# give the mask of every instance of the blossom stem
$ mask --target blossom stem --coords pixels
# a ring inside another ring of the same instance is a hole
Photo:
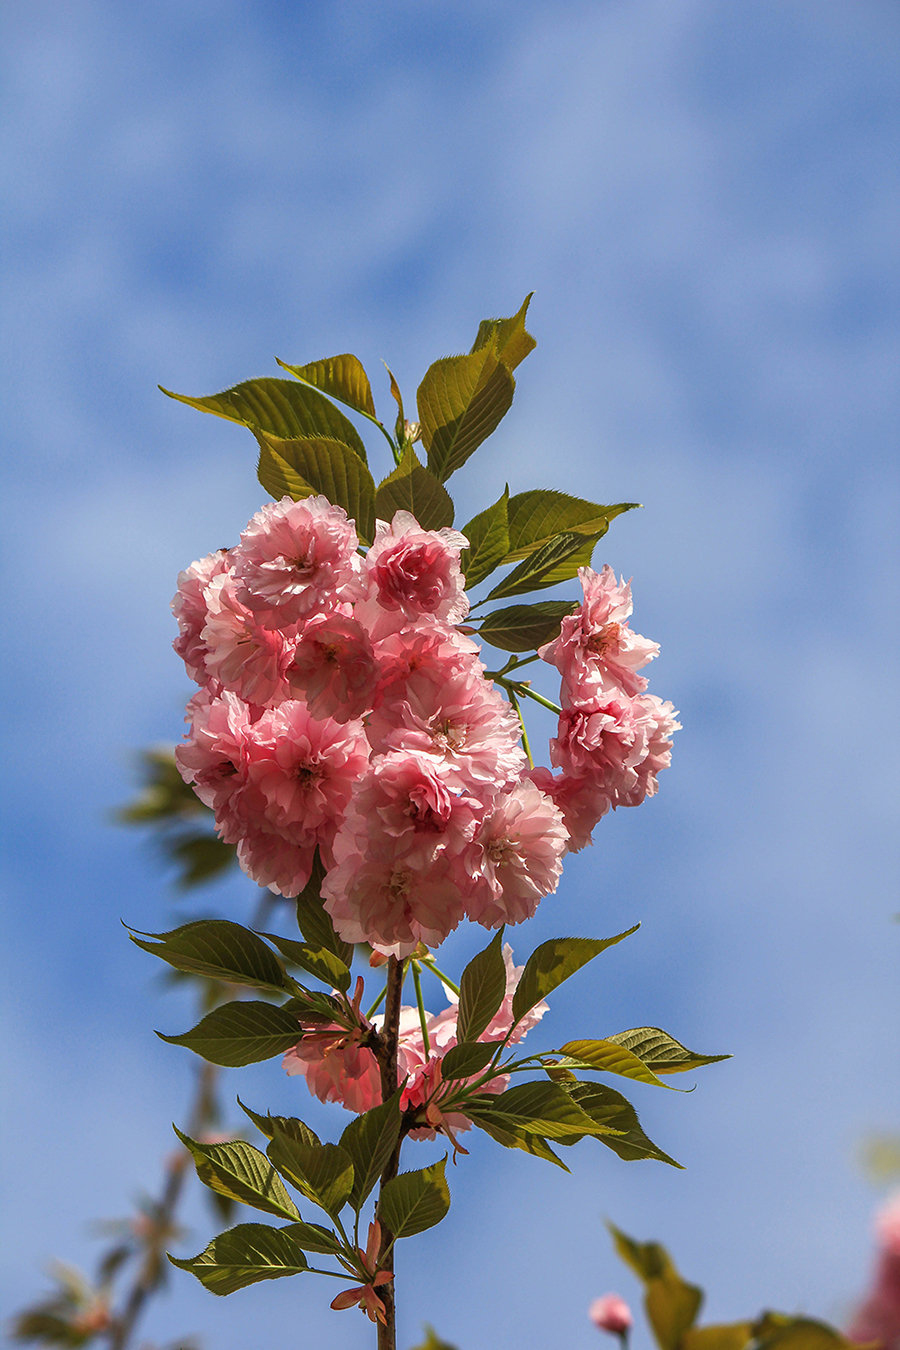
[[[460,988],[439,968],[431,957],[423,959],[422,964],[459,998],[460,993]]]
[[[511,685],[506,685],[509,698],[512,705],[518,716],[521,728],[521,736],[523,748],[530,767],[534,769],[534,761],[527,733],[525,721],[515,691]]]
[[[555,713],[560,716],[562,712],[561,707],[533,690],[528,683],[523,682],[515,684],[515,690],[518,694],[526,696],[530,698],[542,706]]]
[[[426,1057],[430,1055],[430,1043],[427,1028],[427,1021],[422,992],[419,967],[419,963],[414,960],[411,964],[416,996],[420,1025],[422,1032],[424,1048]]]
[[[384,1000],[387,992],[387,986],[385,985],[380,992],[375,1000],[365,1014],[367,1020],[370,1020]]]

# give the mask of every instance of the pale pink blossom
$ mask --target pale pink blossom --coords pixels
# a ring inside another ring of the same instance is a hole
[[[236,844],[248,826],[248,821],[257,820],[263,804],[249,782],[247,771],[247,746],[252,734],[254,715],[249,706],[230,692],[215,697],[207,690],[200,690],[188,703],[186,713],[189,729],[184,742],[175,748],[175,762],[184,780],[192,785],[199,799],[214,811],[218,833],[228,843]]]
[[[292,697],[304,697],[311,713],[318,718],[330,717],[342,723],[360,717],[371,706],[378,672],[371,642],[364,628],[350,615],[337,612],[314,614],[303,625],[298,634],[291,660],[285,672]]]
[[[847,1334],[852,1341],[859,1343],[877,1343],[885,1350],[900,1350],[900,1192],[897,1192],[876,1217],[876,1231],[879,1247],[871,1289],[855,1313]]]
[[[526,780],[495,798],[491,809],[484,819],[475,841],[478,856],[476,887],[466,903],[468,916],[489,929],[520,922],[535,912],[540,899],[556,890],[568,839],[561,812],[550,797]]]
[[[590,566],[578,569],[584,595],[583,604],[576,613],[563,618],[559,637],[539,649],[539,655],[559,670],[567,690],[569,704],[595,704],[603,694],[614,694],[619,691],[633,696],[647,688],[647,680],[635,673],[658,654],[659,646],[632,631],[627,622],[632,610],[630,583],[616,581],[614,571],[607,564],[599,575]]]
[[[284,1055],[282,1066],[288,1075],[304,1075],[310,1092],[323,1101],[339,1102],[351,1111],[362,1114],[382,1101],[380,1071],[376,1057],[371,1049],[360,1043],[365,1035],[365,1028],[351,1030],[331,1023],[306,1032],[301,1041]]]
[[[343,508],[331,504],[324,496],[311,496],[295,502],[288,495],[277,502],[268,503],[252,517],[232,554],[235,577],[239,586],[239,599],[268,625],[274,628],[292,624],[314,612],[331,609],[342,601],[355,599],[361,592],[357,533]]]
[[[205,687],[211,682],[206,666],[207,647],[201,636],[207,621],[208,609],[206,589],[213,577],[227,573],[230,567],[228,550],[221,549],[194,563],[178,574],[176,594],[170,604],[179,628],[179,635],[173,643],[174,650],[183,659],[188,675],[197,683]]]
[[[621,695],[590,709],[564,708],[559,720],[558,735],[550,741],[551,763],[569,777],[588,780],[607,800],[610,807],[637,805],[657,790],[657,773],[671,762],[671,738],[679,727],[672,704],[650,695],[639,695],[633,698]]]
[[[409,956],[420,942],[436,948],[464,917],[464,904],[453,870],[453,862],[439,855],[434,865],[421,875],[402,860],[387,858],[370,858],[352,851],[339,852],[335,865],[328,872],[322,885],[322,897],[339,935],[347,942],[368,942],[381,953],[401,957]]]
[[[377,521],[375,539],[366,556],[365,568],[374,595],[381,606],[390,611],[399,610],[411,620],[427,614],[453,623],[460,621],[468,613],[469,605],[465,593],[459,558],[468,541],[457,531],[447,528],[436,531],[422,529],[412,513],[400,510],[396,512],[391,522]]]
[[[588,1311],[589,1318],[597,1328],[618,1336],[625,1338],[633,1323],[632,1313],[627,1303],[618,1295],[611,1293],[595,1299],[591,1304]]]
[[[238,694],[245,701],[261,706],[270,706],[288,697],[289,689],[285,676],[292,654],[292,645],[281,631],[265,627],[238,598],[232,573],[224,573],[213,577],[206,587],[207,617],[201,636],[206,648],[205,664],[208,674],[226,689]]]
[[[568,835],[567,852],[577,852],[592,842],[592,831],[610,806],[608,795],[589,778],[555,773],[542,765],[526,771],[526,777],[551,798],[562,813],[564,826]]]

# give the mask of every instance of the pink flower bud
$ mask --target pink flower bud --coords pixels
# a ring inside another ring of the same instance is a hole
[[[587,1315],[597,1328],[624,1338],[632,1325],[633,1319],[629,1306],[620,1296],[610,1293],[593,1300]]]

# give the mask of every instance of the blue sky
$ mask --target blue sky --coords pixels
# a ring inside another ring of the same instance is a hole
[[[634,580],[636,628],[663,644],[651,688],[680,707],[684,729],[656,800],[606,821],[527,931],[513,934],[517,952],[564,931],[608,936],[640,918],[643,929],[558,993],[547,1040],[652,1023],[731,1061],[700,1074],[691,1096],[633,1090],[647,1131],[687,1166],[685,1173],[576,1150],[573,1178],[480,1140],[454,1173],[451,1217],[401,1257],[401,1343],[410,1346],[427,1318],[460,1347],[592,1345],[586,1304],[608,1288],[637,1293],[613,1257],[601,1219],[669,1244],[685,1274],[708,1287],[710,1318],[740,1317],[768,1305],[840,1319],[866,1278],[873,1193],[855,1161],[867,1132],[898,1128],[897,715],[898,158],[900,13],[891,3],[661,1],[312,4],[35,2],[4,13],[2,98],[5,660],[4,1067],[10,1118],[2,1164],[3,1209],[17,1238],[0,1280],[4,1311],[39,1290],[49,1256],[91,1263],[90,1217],[120,1214],[156,1177],[189,1088],[190,1058],[151,1035],[184,1028],[187,1007],[159,990],[151,962],[125,941],[120,918],[146,930],[167,926],[175,905],[146,843],[108,823],[133,788],[133,751],[180,735],[185,682],[171,649],[170,599],[180,567],[234,538],[261,501],[250,434],[164,400],[156,382],[197,395],[326,354],[355,350],[371,372],[378,406],[387,409],[386,359],[408,399],[433,358],[468,347],[480,317],[513,312],[529,290],[538,349],[519,371],[517,401],[498,433],[458,477],[459,521],[503,490],[547,486],[646,507],[616,522],[596,555]],[[324,1287],[286,1280],[217,1300],[182,1276],[144,1327],[154,1341],[197,1330],[218,1350],[281,1344],[288,1329],[338,1349],[369,1343],[361,1317],[327,1312]],[[273,1063],[234,1075],[233,1088],[257,1105],[305,1113],[308,1099]],[[255,889],[238,878],[180,907],[248,915]],[[183,1250],[199,1250],[213,1229],[197,1203]],[[465,931],[447,945],[460,964],[482,941]]]

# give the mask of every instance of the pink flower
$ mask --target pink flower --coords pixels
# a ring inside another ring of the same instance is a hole
[[[551,763],[569,777],[588,780],[606,799],[611,807],[636,805],[657,791],[657,773],[671,761],[671,737],[679,727],[673,706],[650,695],[639,695],[633,698],[621,695],[590,708],[564,708],[559,720],[558,734],[550,743]]]
[[[236,855],[239,866],[251,880],[277,894],[292,898],[300,894],[311,876],[316,850],[315,838],[311,837],[301,843],[297,843],[260,825],[242,821],[237,839],[231,838],[227,842],[237,843]],[[261,808],[257,813],[257,821],[264,816]]]
[[[339,935],[347,942],[368,942],[381,953],[401,957],[409,956],[420,942],[436,948],[464,917],[464,904],[451,861],[439,854],[434,865],[421,874],[401,859],[370,857],[352,851],[352,844],[344,853],[340,838],[336,840],[337,864],[328,871],[322,886],[322,897]]]
[[[183,659],[188,675],[199,684],[204,686],[210,684],[210,677],[206,668],[207,647],[201,636],[208,617],[206,589],[212,578],[229,572],[229,555],[227,550],[219,550],[196,562],[178,574],[176,594],[170,605],[179,627],[179,635],[173,643],[174,650]]]
[[[304,1074],[310,1092],[324,1102],[330,1101],[339,1102],[351,1111],[362,1114],[382,1101],[380,1071],[374,1052],[359,1042],[365,1033],[361,1028],[354,1032],[333,1024],[307,1031],[300,1042],[285,1054],[281,1064],[288,1075]]]
[[[900,1350],[900,1193],[896,1193],[879,1213],[876,1220],[876,1231],[879,1247],[874,1278],[870,1292],[856,1312],[847,1334],[850,1339],[858,1343],[877,1342],[887,1350]]]
[[[357,552],[359,542],[353,524],[342,508],[331,504],[324,496],[311,496],[296,502],[287,496],[276,502],[267,503],[252,517],[231,557],[242,603],[261,616],[263,623],[274,628],[292,624],[315,611],[332,609],[341,601],[355,599],[361,592],[359,579],[361,564]]]
[[[584,594],[584,601],[578,612],[563,619],[559,637],[539,649],[539,655],[546,661],[557,666],[568,689],[568,703],[596,703],[604,693],[613,694],[620,691],[633,696],[647,688],[647,680],[635,673],[659,653],[658,645],[633,632],[626,623],[632,611],[630,584],[623,581],[617,584],[612,570],[607,564],[599,575],[590,567],[579,568],[579,574]]]
[[[532,915],[542,897],[556,890],[562,867],[561,862],[568,840],[561,813],[550,798],[529,781],[525,781],[495,798],[492,809],[486,817],[476,838],[479,855],[476,888],[467,905],[468,916],[486,927],[495,928],[504,923],[518,923]]]
[[[468,613],[469,605],[465,595],[459,561],[460,551],[468,545],[464,535],[449,528],[433,531],[422,529],[412,514],[403,510],[396,512],[390,525],[380,520],[376,522],[376,537],[366,557],[365,567],[378,603],[387,610],[399,610],[410,619],[430,615],[457,623]]]
[[[563,774],[556,775],[546,767],[538,766],[526,771],[526,777],[551,798],[562,814],[564,826],[568,835],[567,852],[576,852],[592,842],[592,832],[596,825],[609,808],[609,798],[602,788],[598,788],[591,779]]]
[[[330,1305],[333,1310],[341,1310],[356,1306],[360,1307],[373,1322],[378,1321],[386,1326],[386,1309],[384,1303],[374,1290],[393,1280],[393,1272],[386,1270],[378,1270],[382,1241],[382,1231],[378,1219],[370,1222],[366,1250],[357,1249],[357,1263],[360,1273],[366,1276],[366,1283],[343,1291],[337,1295]]]
[[[366,632],[354,617],[337,612],[312,615],[305,623],[299,633],[290,663],[286,668],[286,678],[293,697],[304,696],[312,715],[320,719],[330,717],[342,723],[358,718],[371,706],[377,677],[377,670],[372,645]]]
[[[633,1319],[629,1306],[620,1296],[610,1293],[596,1299],[591,1303],[588,1313],[590,1319],[598,1329],[614,1334],[624,1339],[632,1325]]]
[[[219,834],[229,843],[236,843],[261,807],[248,781],[246,747],[252,732],[253,716],[249,707],[235,695],[227,692],[217,698],[207,690],[200,690],[188,703],[186,713],[189,729],[186,740],[175,749],[175,762],[184,780],[192,785],[199,799],[214,811]]]
[[[251,611],[239,600],[231,572],[214,576],[206,587],[207,621],[200,634],[206,649],[205,663],[208,674],[225,688],[237,694],[247,702],[262,706],[269,706],[284,699],[289,693],[285,675],[293,650],[281,631],[265,627]]]

